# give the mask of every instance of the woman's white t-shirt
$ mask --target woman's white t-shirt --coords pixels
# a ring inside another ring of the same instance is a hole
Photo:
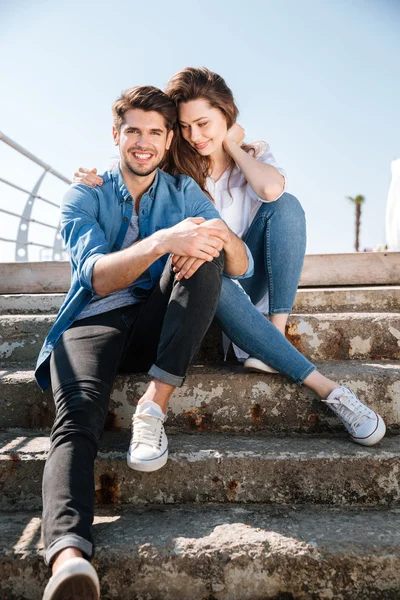
[[[265,201],[258,197],[237,165],[231,170],[227,169],[216,182],[209,176],[206,181],[206,188],[213,199],[217,210],[230,229],[241,238],[246,234],[260,206]],[[261,162],[273,166],[284,176],[286,185],[286,173],[277,163],[268,144],[264,142],[253,143],[256,151],[255,158]],[[257,309],[264,314],[268,314],[268,293],[256,305]],[[248,358],[248,355],[234,345],[235,353],[238,359]],[[237,279],[236,284],[240,285]]]

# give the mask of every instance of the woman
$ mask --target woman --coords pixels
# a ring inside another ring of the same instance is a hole
[[[248,145],[243,144],[245,132],[237,122],[238,111],[231,91],[221,77],[205,68],[187,68],[174,75],[167,85],[166,92],[177,106],[180,127],[162,167],[173,174],[182,173],[193,177],[214,203],[223,220],[248,246],[254,258],[254,274],[239,283],[224,277],[216,318],[226,335],[236,344],[235,349],[238,356],[249,356],[243,366],[265,372],[281,372],[313,390],[333,411],[341,420],[355,442],[365,445],[374,445],[385,435],[385,425],[381,417],[362,403],[352,391],[325,377],[285,339],[285,326],[294,301],[304,260],[306,238],[304,213],[298,200],[285,192],[285,173],[277,164],[267,144],[261,142]],[[174,256],[173,261],[179,277],[188,277],[202,264],[199,259]],[[93,185],[101,185],[102,181],[96,174],[96,170],[79,169],[73,181]],[[263,316],[268,312],[270,320]]]

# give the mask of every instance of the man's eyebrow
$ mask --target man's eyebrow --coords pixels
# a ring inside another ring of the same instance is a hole
[[[131,130],[135,130],[140,131],[140,128],[136,126],[129,126],[124,129],[128,131]],[[150,131],[152,132],[156,132],[163,133],[163,129],[159,128],[151,128]]]
[[[195,123],[203,119],[205,119],[208,117],[201,117],[193,121]],[[188,124],[184,122],[185,121],[180,120],[178,121],[182,124]]]

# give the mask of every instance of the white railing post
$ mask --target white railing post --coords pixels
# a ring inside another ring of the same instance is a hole
[[[70,180],[0,131],[0,140],[30,160],[44,169],[32,191],[27,190],[20,186],[4,178],[0,178],[0,182],[29,195],[28,196],[24,209],[21,215],[0,207],[0,212],[17,217],[20,219],[17,235],[15,240],[4,237],[0,237],[0,241],[15,243],[15,260],[18,262],[29,260],[29,246],[38,246],[43,249],[48,249],[52,250],[52,260],[63,260],[63,254],[62,241],[60,233],[60,222],[55,225],[32,219],[32,212],[35,201],[41,201],[56,207],[60,205],[37,194],[46,174],[49,173],[56,177],[67,184],[71,184]],[[29,227],[32,222],[55,229],[56,231],[52,247],[44,244],[33,241],[29,241]]]

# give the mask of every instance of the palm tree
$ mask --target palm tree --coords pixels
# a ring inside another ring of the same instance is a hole
[[[355,245],[355,249],[357,253],[359,250],[359,239],[361,219],[361,205],[365,202],[366,198],[360,194],[354,197],[347,196],[347,199],[351,201],[355,205],[356,209],[356,228]]]

